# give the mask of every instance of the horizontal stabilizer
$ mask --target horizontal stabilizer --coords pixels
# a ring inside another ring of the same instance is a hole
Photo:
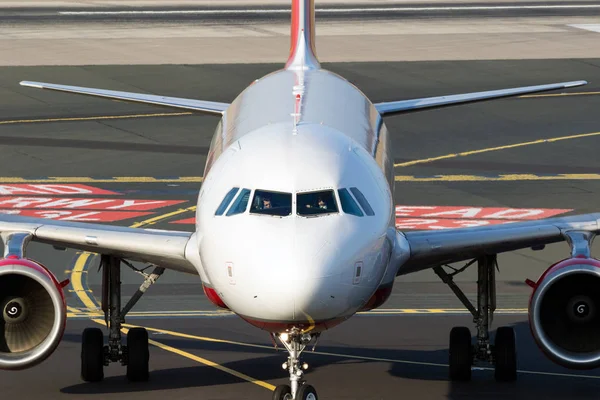
[[[38,82],[23,81],[19,83],[23,86],[78,94],[119,100],[128,102],[149,104],[178,109],[184,109],[214,115],[221,115],[225,112],[229,105],[228,103],[223,103],[181,98],[117,91],[54,84]]]
[[[375,103],[375,106],[381,115],[392,115],[396,114],[414,112],[428,109],[446,107],[456,105],[521,95],[580,86],[587,84],[586,80],[569,82],[516,88],[461,94],[406,100],[390,102]]]

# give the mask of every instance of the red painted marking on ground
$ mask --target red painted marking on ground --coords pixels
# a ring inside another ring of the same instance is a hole
[[[195,224],[195,219],[194,217],[186,219],[180,220],[179,220],[171,222],[171,223],[176,224]]]
[[[147,212],[135,212],[113,211],[77,211],[55,210],[30,210],[0,209],[0,213],[25,216],[30,217],[42,218],[66,221],[95,222],[114,222],[132,218],[140,217],[148,215],[153,213]]]
[[[488,220],[452,219],[435,219],[413,218],[396,218],[396,228],[399,229],[432,230],[445,229],[462,228],[484,226],[513,223],[519,221],[511,220],[499,220],[501,219]]]
[[[427,218],[432,218],[436,219],[440,218],[483,219],[533,220],[541,219],[572,211],[572,209],[533,209],[484,207],[468,207],[446,206],[396,206],[396,207],[396,217]]]
[[[186,202],[183,200],[146,200],[118,199],[110,198],[106,199],[96,198],[70,198],[48,197],[0,197],[0,208],[20,209],[24,208],[45,209],[83,209],[106,210],[122,210],[145,211],[174,205]]]
[[[0,195],[84,195],[88,194],[105,195],[118,195],[119,193],[98,188],[86,185],[76,184],[0,184]]]

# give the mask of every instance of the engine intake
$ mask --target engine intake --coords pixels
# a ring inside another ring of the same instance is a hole
[[[62,338],[66,321],[66,305],[61,286],[51,272],[41,265],[28,259],[14,259],[9,258],[0,260],[0,369],[16,370],[31,367],[45,360],[56,348]]]
[[[569,368],[582,369],[590,369],[600,366],[600,261],[589,258],[572,258],[560,262],[551,267],[545,272],[537,283],[530,302],[529,313],[530,326],[535,340],[549,358],[559,364]]]

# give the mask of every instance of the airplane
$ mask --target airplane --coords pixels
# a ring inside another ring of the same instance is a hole
[[[103,367],[117,361],[126,367],[126,377],[133,382],[149,380],[148,332],[143,328],[130,329],[124,344],[120,329],[127,313],[145,290],[140,290],[122,309],[120,278],[122,264],[133,268],[132,261],[155,267],[142,286],[147,288],[167,269],[199,276],[204,293],[216,306],[230,310],[249,323],[266,331],[288,351],[288,357],[281,367],[289,373],[290,384],[276,386],[273,400],[317,400],[317,391],[305,380],[306,363],[301,362],[301,353],[323,333],[361,312],[382,306],[389,297],[396,277],[432,268],[473,315],[477,333],[473,341],[469,326],[453,327],[449,340],[449,380],[470,381],[472,367],[479,363],[493,364],[497,381],[513,381],[518,377],[514,328],[498,327],[492,344],[489,331],[495,308],[495,275],[498,254],[528,248],[540,250],[547,244],[566,241],[572,251],[534,281],[526,280],[533,290],[529,306],[529,321],[534,338],[547,357],[559,364],[574,369],[588,369],[600,366],[599,313],[600,262],[591,256],[590,246],[600,227],[600,213],[595,213],[508,224],[444,230],[399,232],[395,227],[394,168],[390,134],[383,117],[577,86],[588,83],[579,81],[399,101],[372,103],[360,90],[340,76],[322,68],[316,54],[314,0],[293,0],[291,7],[291,47],[284,67],[251,83],[231,104],[26,81],[24,86],[187,110],[221,117],[211,143],[198,196],[194,232],[147,229],[0,215],[0,233],[6,250],[0,262],[0,285],[4,293],[0,369],[17,370],[33,367],[51,355],[61,340],[66,324],[66,304],[63,291],[68,281],[61,282],[40,262],[26,257],[26,247],[32,241],[101,254],[102,302],[108,333],[106,342],[101,328],[87,328],[82,333],[81,378],[88,383],[104,379]],[[472,304],[452,278],[476,262],[478,274],[477,304]],[[445,265],[465,261],[465,266],[452,273]]]

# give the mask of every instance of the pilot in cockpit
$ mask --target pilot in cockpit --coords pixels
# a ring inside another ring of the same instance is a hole
[[[325,202],[321,196],[319,196],[318,199],[317,203],[319,208],[323,209],[327,209],[327,206]]]
[[[270,197],[266,196],[261,200],[263,200],[262,209],[268,209],[272,208],[272,205]]]

